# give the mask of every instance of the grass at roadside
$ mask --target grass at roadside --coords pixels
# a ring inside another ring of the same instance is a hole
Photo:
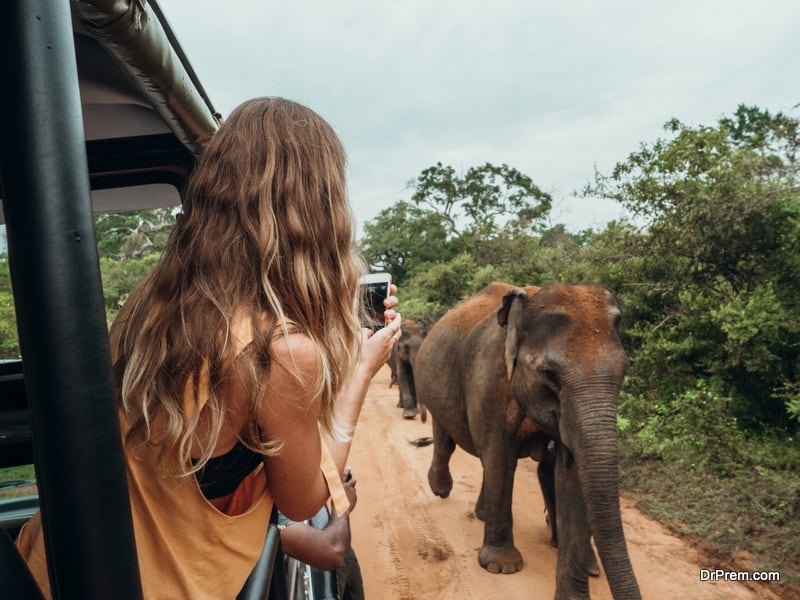
[[[35,482],[35,474],[33,465],[24,465],[0,469],[0,499],[17,497],[36,494],[37,490]],[[30,482],[23,485],[13,485],[3,486],[3,484],[11,482]]]
[[[657,457],[643,455],[640,444],[629,438],[621,441],[621,484],[624,489],[636,493],[638,506],[679,535],[688,537],[691,542],[724,564],[741,571],[780,571],[782,585],[800,588],[800,453],[797,444],[790,439],[746,440],[743,455],[749,457],[739,468],[720,467],[688,452],[683,456]]]

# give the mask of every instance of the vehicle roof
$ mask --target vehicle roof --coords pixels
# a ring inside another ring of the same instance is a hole
[[[92,190],[94,212],[113,212],[175,205],[179,203],[178,189],[198,154],[219,125],[220,119],[156,1],[74,0],[70,4],[79,80],[83,121]],[[135,185],[148,185],[146,192],[131,189]]]

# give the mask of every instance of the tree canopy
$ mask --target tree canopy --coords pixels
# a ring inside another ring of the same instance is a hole
[[[731,117],[722,117],[716,125],[691,128],[673,119],[664,126],[671,137],[641,146],[607,176],[598,174],[586,192],[615,199],[647,223],[641,231],[625,239],[623,253],[638,260],[625,285],[637,318],[630,332],[639,347],[639,361],[660,378],[662,390],[685,386],[697,378],[713,379],[720,390],[734,399],[733,408],[747,422],[786,424],[786,390],[797,390],[800,318],[797,290],[800,285],[800,167],[797,162],[800,134],[797,118],[741,105]]]
[[[362,250],[369,264],[378,269],[391,272],[395,281],[402,282],[416,270],[436,262],[448,261],[474,245],[505,235],[510,231],[524,235],[542,227],[552,204],[552,197],[537,187],[530,177],[505,164],[498,166],[488,163],[470,168],[461,175],[452,167],[439,162],[421,172],[408,186],[413,190],[410,201],[400,200],[365,225]]]

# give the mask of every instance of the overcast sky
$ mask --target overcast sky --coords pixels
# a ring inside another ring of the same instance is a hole
[[[410,0],[383,2],[373,0],[211,1],[161,0],[160,4],[216,109],[225,116],[245,98],[267,95],[283,96],[309,105],[333,125],[347,148],[350,198],[360,226],[400,199],[410,199],[407,183],[438,160],[461,171],[486,162],[508,164],[530,176],[538,186],[554,195],[553,223],[565,223],[569,229],[600,228],[623,213],[615,203],[572,197],[598,171],[606,173],[640,146],[665,135],[662,126],[672,116],[690,125],[711,125],[742,103],[797,115],[800,98],[800,3],[796,0],[671,0],[667,2],[566,0],[545,2],[533,0]]]

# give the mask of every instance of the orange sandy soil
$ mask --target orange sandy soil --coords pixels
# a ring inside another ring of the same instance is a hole
[[[427,484],[427,472],[432,452],[431,446],[418,448],[408,442],[431,434],[430,423],[403,419],[397,406],[398,387],[389,388],[389,370],[385,367],[372,382],[355,437],[350,462],[357,481],[358,504],[351,517],[353,544],[362,569],[367,600],[484,599],[553,599],[555,584],[556,549],[551,548],[544,518],[544,508],[533,460],[520,460],[516,474],[513,504],[515,542],[525,561],[522,571],[509,575],[489,574],[478,565],[477,556],[483,537],[483,524],[473,513],[481,481],[480,461],[457,448],[450,463],[455,486],[447,500],[435,497]],[[632,563],[645,600],[721,600],[795,598],[799,597],[775,584],[759,585],[736,582],[700,582],[700,569],[725,568],[638,511],[632,497],[622,496],[623,520]],[[590,580],[592,599],[612,599],[603,574]]]

